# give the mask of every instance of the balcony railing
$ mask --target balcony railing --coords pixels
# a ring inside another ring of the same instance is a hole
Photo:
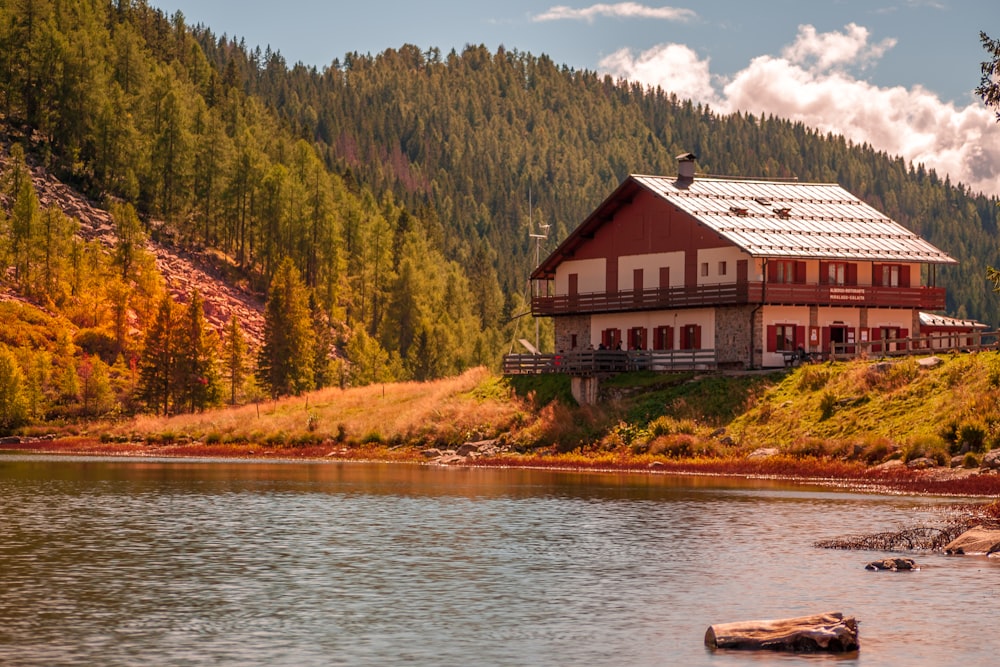
[[[628,351],[606,350],[587,350],[556,354],[506,354],[503,359],[503,373],[509,375],[556,373],[583,376],[614,374],[644,370],[663,372],[687,370],[707,370],[717,368],[716,355],[713,349],[663,350],[656,351],[632,350]]]
[[[935,287],[891,287],[745,282],[680,287],[550,296],[533,296],[532,301],[532,315],[544,316],[700,307],[704,306],[758,304],[789,305],[852,306],[913,308],[923,310],[943,310],[945,306],[945,289]]]

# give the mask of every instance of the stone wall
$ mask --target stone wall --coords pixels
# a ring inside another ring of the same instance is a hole
[[[721,366],[747,365],[750,359],[750,329],[752,313],[752,306],[717,307],[715,315],[715,347],[717,362]],[[755,346],[760,347],[760,341],[755,341]]]
[[[574,333],[576,336],[576,350],[586,350],[591,341],[591,315],[574,315],[572,316],[563,316],[554,318],[555,351],[569,352],[573,350],[572,340]]]

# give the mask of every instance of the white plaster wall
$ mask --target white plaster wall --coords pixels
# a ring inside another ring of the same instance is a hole
[[[603,257],[593,259],[564,261],[557,267],[555,281],[555,294],[559,296],[567,295],[569,291],[569,275],[574,273],[578,275],[578,293],[584,293],[605,292],[606,261]]]
[[[683,284],[684,270],[684,251],[621,256],[618,259],[618,282],[619,290],[629,290],[634,289],[634,269],[643,269],[643,285],[645,289],[659,287],[659,273],[661,268],[668,267],[670,275],[670,286],[679,286]]]
[[[858,309],[854,308],[841,308],[819,307],[817,314],[817,326],[821,327],[836,324],[842,324],[851,327],[858,328],[860,321],[860,314]]]
[[[897,327],[908,330],[912,329],[913,323],[912,313],[908,310],[894,309],[869,309],[867,321],[869,328],[888,327]]]
[[[809,307],[797,306],[764,306],[763,311],[763,330],[755,333],[754,346],[762,350],[762,365],[766,367],[779,367],[784,365],[784,356],[779,352],[768,352],[767,347],[767,327],[776,324],[786,324],[804,327],[807,347],[808,347]]]
[[[736,283],[737,261],[749,258],[739,247],[727,247],[703,249],[698,250],[697,265],[698,263],[697,279],[699,285],[706,284]],[[727,265],[725,275],[719,275],[719,264],[723,260]],[[703,263],[708,263],[708,276],[702,276],[701,267]]]

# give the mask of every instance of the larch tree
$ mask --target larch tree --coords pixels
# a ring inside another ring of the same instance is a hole
[[[143,349],[139,362],[139,381],[138,390],[140,398],[154,412],[168,413],[172,404],[173,396],[173,379],[175,375],[176,354],[176,326],[173,301],[169,295],[165,295],[161,301],[157,314],[151,326],[147,332]]]
[[[230,403],[235,405],[237,401],[237,393],[242,387],[247,375],[247,366],[249,359],[249,351],[245,336],[239,322],[238,318],[235,314],[230,317],[223,341],[223,349],[222,358],[225,377],[229,384],[230,392]]]
[[[22,371],[13,353],[5,345],[0,345],[0,429],[9,430],[19,426],[27,419],[27,403],[25,399],[24,387],[25,379]]]
[[[203,299],[198,291],[194,290],[187,308],[183,315],[177,333],[176,363],[174,368],[175,396],[176,405],[186,405],[187,409],[192,412],[218,404],[221,396],[221,382],[217,366],[218,360],[218,341],[217,334],[208,324],[204,315]]]
[[[314,387],[313,367],[314,357],[311,320],[307,293],[299,272],[290,258],[285,258],[279,266],[272,280],[265,309],[264,342],[258,356],[257,378],[263,386],[267,387],[272,396],[297,395]]]

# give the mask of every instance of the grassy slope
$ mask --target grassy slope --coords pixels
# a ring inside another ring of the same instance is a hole
[[[943,463],[967,441],[974,451],[1000,446],[1000,354],[986,353],[975,355],[944,355],[939,366],[926,369],[910,358],[887,364],[865,361],[805,366],[790,372],[738,376],[646,375],[624,376],[605,382],[600,406],[570,405],[567,378],[505,379],[479,368],[449,380],[324,390],[300,397],[174,417],[143,416],[120,422],[82,425],[80,434],[105,443],[136,443],[140,446],[194,443],[217,446],[251,446],[255,450],[302,448],[319,455],[367,447],[412,453],[426,446],[449,448],[470,440],[498,438],[520,452],[552,456],[572,456],[576,462],[634,459],[636,463],[675,459],[741,459],[758,447],[777,447],[790,458],[810,456],[826,460],[874,464],[890,458],[933,457]]]

